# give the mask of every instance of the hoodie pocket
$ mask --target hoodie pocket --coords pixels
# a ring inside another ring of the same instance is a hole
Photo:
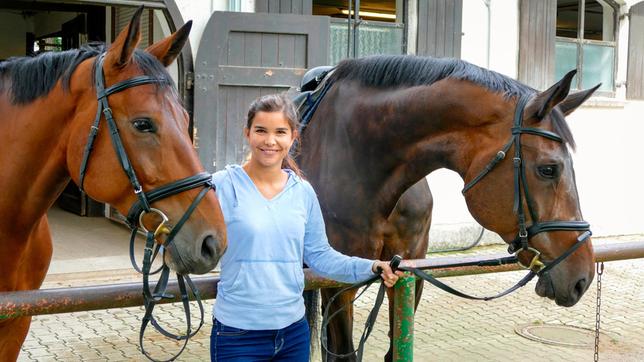
[[[241,261],[239,272],[226,296],[233,302],[249,305],[260,305],[264,306],[269,305],[274,306],[293,303],[300,300],[304,285],[304,281],[301,263],[297,261]]]

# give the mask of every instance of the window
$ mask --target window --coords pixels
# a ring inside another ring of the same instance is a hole
[[[329,62],[336,65],[340,60],[350,57],[359,57],[378,54],[404,54],[406,50],[404,43],[403,0],[360,0],[358,14],[360,21],[354,24],[353,18],[356,0],[313,0],[313,15],[325,15],[331,17]],[[351,15],[351,24],[349,24],[349,15]],[[354,29],[358,29],[354,36]]]
[[[573,81],[573,88],[578,89],[590,88],[598,83],[603,83],[598,91],[608,94],[613,93],[615,88],[616,30],[616,5],[609,0],[557,0],[555,59],[555,79],[560,79],[564,74],[573,69],[577,69],[578,73]]]
[[[48,36],[40,39],[34,42],[33,47],[33,54],[37,54],[45,52],[49,52],[53,51],[55,52],[63,50],[63,42],[62,37],[58,36]]]

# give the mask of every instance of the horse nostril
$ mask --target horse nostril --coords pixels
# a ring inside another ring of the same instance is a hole
[[[207,260],[211,260],[216,258],[217,256],[217,243],[215,239],[211,236],[207,236],[203,241],[201,251],[202,257]]]
[[[574,289],[578,297],[579,296],[580,297],[585,292],[587,284],[587,282],[586,278],[581,278],[576,284]]]

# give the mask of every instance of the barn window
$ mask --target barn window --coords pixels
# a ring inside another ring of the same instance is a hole
[[[381,54],[404,54],[406,50],[404,42],[403,0],[362,0],[358,2],[351,0],[313,0],[313,15],[325,15],[331,17],[329,63],[334,64],[345,58]],[[358,14],[359,20],[356,24],[353,20],[356,2],[359,4]]]
[[[555,79],[559,79],[566,73],[572,69],[577,69],[578,73],[573,82],[573,88],[580,89],[590,88],[598,83],[602,83],[599,91],[605,94],[613,94],[615,87],[616,40],[617,9],[614,3],[604,0],[557,0],[555,56]]]

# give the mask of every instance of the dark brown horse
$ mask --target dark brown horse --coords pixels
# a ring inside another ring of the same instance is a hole
[[[513,136],[513,124],[519,99],[527,99],[526,107],[518,109],[525,129],[537,129],[536,133],[522,130],[518,136],[521,142],[525,183],[520,184],[531,193],[514,208],[515,177],[512,156],[500,161],[497,166],[464,194],[470,212],[482,226],[498,233],[508,244],[516,239],[518,233],[517,210],[526,215],[527,226],[541,221],[559,221],[582,220],[569,148],[574,148],[574,141],[564,118],[585,101],[596,89],[568,94],[573,72],[544,92],[539,92],[512,79],[459,60],[437,59],[402,56],[386,56],[342,61],[330,77],[331,85],[303,136],[299,163],[318,193],[331,244],[338,250],[350,255],[389,260],[394,254],[417,258],[423,257],[426,246],[424,238],[392,238],[392,216],[405,217],[405,211],[392,213],[404,192],[435,169],[448,168],[458,173],[467,184],[476,178]],[[552,299],[559,305],[572,306],[580,299],[594,277],[594,256],[591,244],[587,241],[548,273],[540,276],[535,290],[538,295]],[[541,260],[547,262],[557,258],[577,242],[580,232],[556,230],[530,235],[529,246],[541,252]],[[329,327],[327,338],[331,351],[342,354],[352,351],[352,317],[350,309],[347,314],[333,319]],[[323,307],[337,290],[322,290]],[[517,256],[528,265],[534,255],[523,251]],[[339,306],[347,303],[355,296],[347,294],[336,300]],[[423,210],[411,197],[412,210]],[[394,310],[390,297],[390,313]],[[506,152],[514,152],[514,145]]]
[[[106,52],[95,48],[43,54],[35,58],[19,58],[0,63],[0,135],[2,144],[0,185],[3,195],[0,199],[0,291],[13,291],[39,288],[46,274],[52,254],[52,246],[46,213],[70,179],[79,184],[85,146],[96,115],[98,106],[95,71],[97,56],[104,54],[102,66],[96,73],[103,76],[106,88],[123,81],[124,89],[111,89],[112,94],[102,98],[108,100],[123,148],[113,147],[110,133],[116,133],[104,125],[106,111],[100,113],[101,123],[85,172],[84,189],[93,198],[111,204],[124,214],[148,191],[200,173],[204,170],[188,136],[188,116],[181,103],[165,68],[176,58],[188,37],[190,24],[144,51],[136,49],[140,38],[139,21],[140,9],[128,27],[122,32]],[[164,255],[166,263],[179,273],[206,273],[215,266],[226,245],[225,225],[216,195],[210,190],[174,238],[174,246]],[[31,317],[0,321],[0,361],[16,360],[27,333]],[[203,188],[183,192],[152,203],[152,207],[161,210],[169,217],[169,228],[179,220]],[[123,151],[143,192],[135,194],[131,181],[124,171],[122,157],[116,157],[115,148]],[[154,231],[156,218],[151,216],[143,218],[147,228]]]

